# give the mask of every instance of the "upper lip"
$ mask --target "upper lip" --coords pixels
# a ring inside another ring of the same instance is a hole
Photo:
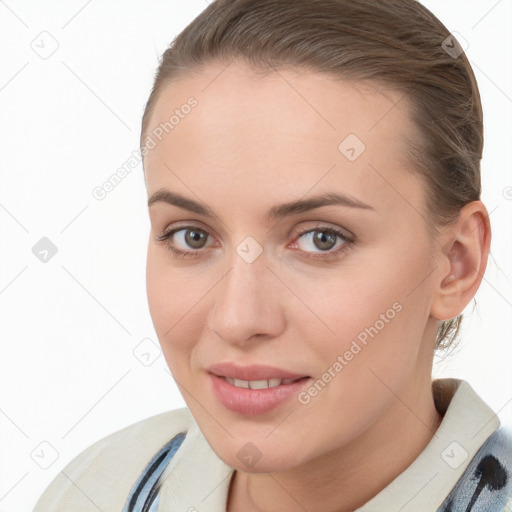
[[[296,379],[306,377],[306,375],[294,373],[281,368],[263,365],[239,366],[230,362],[225,362],[212,365],[206,369],[211,373],[221,377],[226,377],[249,381],[256,380],[266,380],[274,378],[285,379]]]

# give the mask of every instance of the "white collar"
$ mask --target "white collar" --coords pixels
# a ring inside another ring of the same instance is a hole
[[[436,406],[444,416],[440,426],[427,446],[409,467],[373,498],[355,512],[380,512],[391,509],[403,512],[436,512],[483,443],[501,425],[497,415],[477,394],[466,381],[457,379],[435,379],[432,384]],[[211,448],[191,416],[190,428],[183,443],[162,476],[159,512],[168,510],[211,512],[225,512],[230,483],[234,470],[220,459]]]

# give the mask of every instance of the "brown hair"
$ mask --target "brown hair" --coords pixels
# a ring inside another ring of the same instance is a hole
[[[163,86],[211,62],[230,62],[236,59],[248,61],[253,68],[268,72],[277,67],[304,68],[346,79],[384,85],[403,92],[412,108],[411,115],[420,136],[405,142],[414,169],[425,182],[427,198],[427,216],[434,229],[456,220],[460,210],[467,203],[481,198],[480,163],[483,147],[483,114],[477,82],[469,62],[458,42],[435,16],[416,0],[215,0],[178,35],[163,54],[142,119],[141,147],[156,100]],[[455,340],[460,330],[462,315],[439,323],[436,344],[437,349],[447,349]]]

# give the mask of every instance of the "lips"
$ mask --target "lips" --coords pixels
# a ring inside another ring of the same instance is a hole
[[[286,380],[296,380],[309,376],[304,374],[298,374],[278,367],[258,365],[243,366],[239,366],[229,362],[224,363],[218,363],[211,366],[206,370],[213,374],[222,377],[244,381],[259,381],[275,379]]]
[[[209,374],[209,383],[214,396],[222,406],[232,412],[247,416],[254,416],[268,413],[289,401],[300,393],[311,379],[307,377],[296,380],[290,383],[267,388],[253,389],[240,388],[229,383],[226,378],[220,377],[213,374]]]
[[[247,416],[261,415],[269,412],[288,401],[299,393],[310,380],[309,376],[295,373],[276,367],[256,365],[242,367],[231,363],[219,363],[208,368],[209,374],[209,382],[213,394],[224,407],[233,412]]]

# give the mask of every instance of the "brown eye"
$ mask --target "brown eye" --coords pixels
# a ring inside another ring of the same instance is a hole
[[[191,248],[198,249],[203,248],[205,242],[209,234],[202,230],[191,228],[188,229],[180,230],[185,232],[184,240],[187,246]]]
[[[317,228],[302,231],[299,235],[298,240],[302,246],[301,249],[307,252],[324,252],[332,250],[336,245],[339,238],[342,243],[348,240],[343,234],[332,229],[324,228]]]
[[[337,236],[333,233],[328,231],[315,231],[313,237],[314,246],[323,251],[332,249],[335,245]]]
[[[327,226],[316,226],[312,228],[299,228],[293,247],[300,250],[301,255],[310,258],[323,259],[339,257],[353,245],[355,239],[347,235],[341,231]]]
[[[156,240],[160,242],[165,242],[169,250],[176,255],[185,256],[188,258],[198,256],[206,246],[207,241],[210,236],[210,233],[204,229],[193,226],[186,227],[186,226],[169,230],[156,237]]]

